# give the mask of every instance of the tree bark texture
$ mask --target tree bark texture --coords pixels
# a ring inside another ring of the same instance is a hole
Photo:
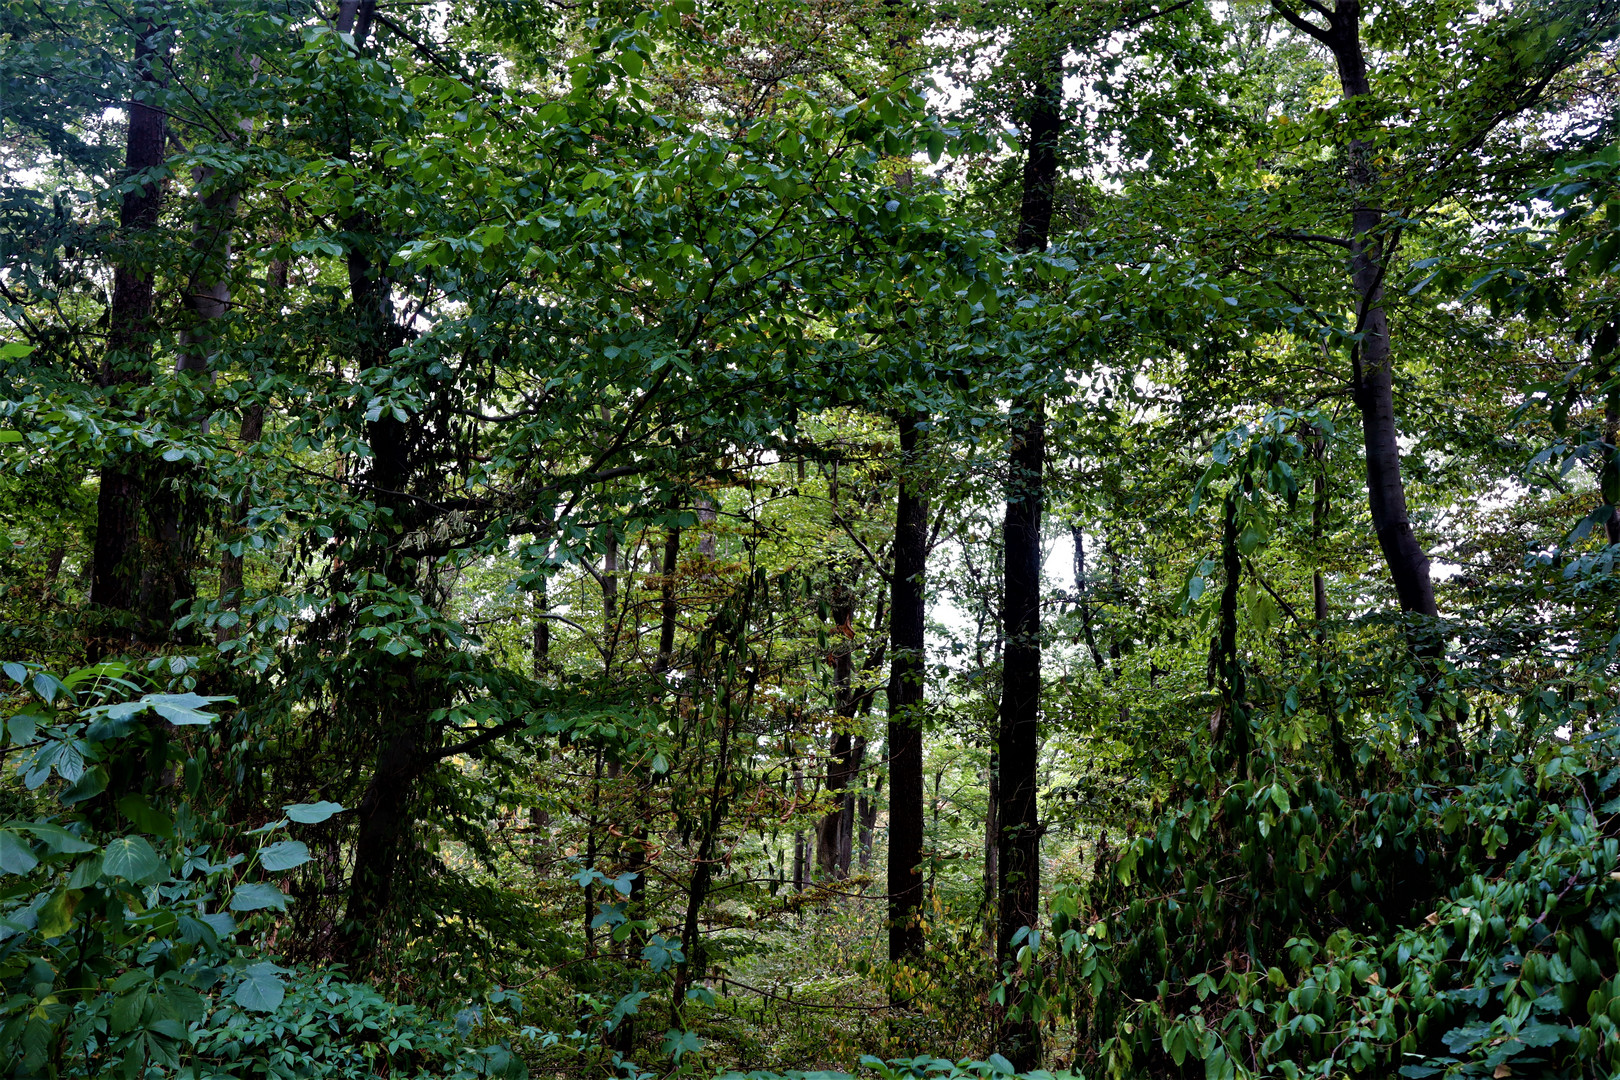
[[[891,792],[887,876],[890,961],[917,961],[924,943],[921,919],[923,899],[924,784],[921,715],[924,698],[925,616],[924,582],[928,536],[928,512],[924,481],[919,475],[922,414],[908,410],[899,417],[901,462],[890,608],[890,677],[888,691],[888,743]]]
[[[833,806],[817,825],[817,862],[819,875],[829,879],[847,879],[850,865],[851,824],[853,815],[853,793],[847,790],[855,776],[852,731],[855,707],[853,688],[854,592],[841,584],[834,591],[832,610],[836,651],[832,657],[834,677],[834,728],[830,740],[825,787],[833,797]]]
[[[1003,686],[997,741],[997,839],[998,961],[1003,970],[1015,962],[1020,945],[1014,939],[1021,928],[1038,926],[1041,875],[1038,809],[1038,724],[1041,676],[1040,615],[1040,537],[1044,427],[1039,405],[1032,406],[1030,415],[1015,426],[1004,533]],[[1008,1015],[1018,1004],[1010,993],[1006,1013],[1002,1014],[998,1042],[1001,1052],[1020,1071],[1037,1068],[1041,1057],[1039,1029],[1033,1021]]]
[[[1013,941],[1020,929],[1038,925],[1040,890],[1040,827],[1038,819],[1038,721],[1041,674],[1040,609],[1041,527],[1044,493],[1045,415],[1042,401],[1028,398],[1015,403],[1008,463],[1008,499],[1003,531],[1003,686],[998,725],[997,888],[997,960],[1003,972],[1015,962],[1019,946]],[[1016,246],[1021,253],[1043,250],[1049,245],[1059,167],[1058,142],[1062,121],[1062,43],[1050,41],[1030,82],[1029,109],[1024,127],[1026,151]],[[1007,1002],[997,1013],[997,1046],[1019,1072],[1038,1068],[1043,1054],[1039,1025],[1032,1017],[1019,1015],[1024,1004],[1009,986]]]
[[[143,380],[149,355],[154,294],[153,276],[140,251],[146,237],[156,227],[163,197],[163,180],[150,176],[144,184],[125,193],[120,208],[120,241],[124,248],[115,266],[106,349],[98,380],[102,389]],[[140,607],[142,507],[145,483],[138,459],[114,453],[102,464],[92,559],[91,602],[105,609],[135,613]],[[129,178],[159,169],[164,164],[167,135],[166,115],[160,107],[143,99],[161,86],[153,64],[161,28],[145,22],[137,31],[133,63],[140,85],[129,104],[124,175]]]
[[[1347,146],[1350,184],[1354,195],[1350,244],[1352,281],[1358,298],[1357,327],[1364,337],[1352,349],[1352,392],[1362,423],[1369,506],[1374,530],[1403,611],[1432,617],[1437,615],[1429,559],[1412,530],[1405,498],[1393,396],[1393,364],[1389,323],[1384,304],[1384,277],[1391,247],[1383,230],[1385,217],[1372,160],[1373,147],[1364,139],[1352,139]],[[1344,101],[1371,96],[1366,60],[1360,37],[1361,5],[1358,0],[1338,0],[1331,11],[1318,4],[1309,5],[1328,18],[1324,29],[1277,0],[1271,4],[1290,23],[1324,44],[1334,56]],[[1420,653],[1433,654],[1433,642],[1420,645]]]

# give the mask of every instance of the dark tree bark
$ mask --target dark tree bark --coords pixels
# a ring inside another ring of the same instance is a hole
[[[1250,739],[1249,711],[1246,700],[1246,674],[1237,652],[1237,604],[1242,570],[1237,522],[1237,493],[1230,493],[1224,499],[1222,541],[1223,587],[1219,608],[1219,625],[1216,643],[1217,667],[1221,682],[1221,710],[1218,716],[1218,730],[1212,733],[1230,743],[1232,760],[1239,775],[1247,776],[1249,771]]]
[[[1019,946],[1013,942],[1019,929],[1038,925],[1040,890],[1040,827],[1038,819],[1038,722],[1041,674],[1040,613],[1040,558],[1045,444],[1044,405],[1039,399],[1018,400],[1012,424],[1003,556],[1003,688],[998,727],[997,960],[1002,971],[1015,961]],[[1032,81],[1026,128],[1021,204],[1016,243],[1021,253],[1045,249],[1049,240],[1059,166],[1058,143],[1062,119],[1062,45],[1052,43]],[[997,1046],[1019,1072],[1039,1068],[1042,1052],[1039,1024],[1017,1014],[1022,1004],[1009,987],[1009,999],[997,1015]]]
[[[837,652],[833,655],[835,729],[831,735],[825,788],[834,796],[834,805],[817,825],[817,866],[819,874],[828,879],[846,879],[850,868],[854,792],[848,790],[858,771],[851,728],[856,708],[853,680],[854,670],[853,644],[854,592],[845,586],[835,588],[832,612]]]
[[[537,680],[543,677],[549,668],[550,662],[551,636],[550,620],[546,617],[549,613],[548,585],[546,577],[540,577],[532,597],[534,615],[531,645],[531,675]]]
[[[635,800],[635,818],[628,847],[627,871],[633,875],[627,908],[629,919],[639,921],[646,917],[646,877],[649,843],[648,823],[652,815],[649,796],[653,779],[646,767],[638,767]],[[678,610],[675,593],[675,581],[678,569],[682,530],[672,527],[667,532],[659,566],[660,614],[658,650],[652,671],[655,678],[665,675],[673,666]],[[614,1044],[622,1053],[629,1054],[635,1045],[635,1017],[626,1015],[614,1032]],[[644,929],[635,928],[628,937],[626,953],[632,963],[638,963],[648,938]]]
[[[816,864],[821,874],[842,882],[854,867],[855,839],[855,786],[867,755],[867,737],[853,733],[850,727],[869,712],[877,689],[868,683],[868,690],[855,691],[855,658],[849,646],[854,642],[854,594],[841,588],[838,606],[833,606],[833,622],[842,643],[833,658],[833,706],[838,726],[830,743],[825,787],[836,794],[836,804],[816,826]],[[887,650],[879,643],[859,666],[863,679],[882,666]],[[881,597],[872,622],[873,633],[882,633],[886,605]]]
[[[888,743],[891,790],[887,878],[890,961],[914,961],[921,957],[923,884],[920,872],[924,842],[922,707],[924,699],[925,621],[924,583],[928,537],[928,513],[924,482],[920,472],[921,425],[927,421],[925,415],[909,410],[899,416],[901,459],[890,605],[891,670],[888,691]]]
[[[355,854],[339,948],[348,961],[363,964],[377,944],[379,924],[391,901],[401,852],[414,825],[413,809],[416,781],[438,761],[426,716],[441,704],[442,688],[422,684],[420,659],[402,656],[377,682],[383,687],[406,688],[370,701],[382,726],[381,744],[369,784],[356,810]],[[367,481],[391,527],[376,531],[364,555],[394,588],[411,589],[419,586],[415,561],[398,550],[395,540],[415,527],[418,503],[409,496],[420,435],[409,422],[386,415],[366,427],[370,454]],[[393,316],[390,281],[384,268],[374,262],[365,241],[351,242],[346,258],[353,318],[353,344],[360,367],[382,366],[404,337]],[[356,47],[364,49],[375,11],[375,0],[341,0],[336,26],[340,33],[353,33]],[[362,215],[344,219],[344,231],[357,236],[368,234],[372,224]],[[347,157],[351,148],[342,145],[339,155]]]
[[[878,813],[878,803],[881,796],[884,773],[880,770],[874,780],[870,794],[862,794],[858,800],[860,867],[863,873],[869,868],[873,848],[876,820]]]
[[[1075,585],[1081,616],[1084,639],[1097,670],[1106,674],[1108,669],[1102,653],[1097,644],[1094,631],[1090,598],[1090,586],[1086,567],[1083,530],[1078,523],[1071,523],[1071,534],[1074,550],[1074,565]]]
[[[115,266],[106,351],[97,382],[104,389],[145,380],[150,351],[154,291],[153,276],[140,251],[145,238],[157,225],[163,194],[163,180],[149,177],[142,185],[124,193],[120,209],[120,241],[125,247]],[[140,610],[142,510],[146,484],[138,458],[112,453],[101,467],[89,601],[102,608],[144,615],[152,613]],[[144,22],[137,31],[133,63],[140,85],[129,104],[124,176],[131,177],[160,168],[164,164],[167,135],[166,113],[145,99],[161,86],[153,61],[162,28]]]
[[[228,547],[221,556],[219,592],[223,606],[233,611],[240,611],[244,581],[244,554],[233,553]],[[239,432],[239,440],[244,447],[258,441],[262,435],[265,410],[263,405],[255,403],[243,412]],[[238,532],[240,524],[249,512],[251,502],[245,492],[235,503],[233,510]],[[216,639],[222,642],[242,633],[238,626],[227,627],[219,626],[216,630]]]
[[[1319,706],[1328,721],[1333,758],[1341,780],[1353,790],[1357,783],[1354,759],[1344,731],[1342,719],[1327,682],[1325,670],[1326,658],[1328,604],[1324,574],[1319,564],[1313,571],[1313,608],[1315,636],[1319,655],[1317,666],[1319,689]],[[1324,542],[1330,504],[1325,462],[1327,439],[1316,434],[1310,451],[1318,466],[1313,483],[1312,534],[1319,547]]]
[[[1352,281],[1358,298],[1357,327],[1364,336],[1352,350],[1352,392],[1362,423],[1369,506],[1374,530],[1403,611],[1432,617],[1437,615],[1429,559],[1412,531],[1406,503],[1393,398],[1393,368],[1389,322],[1384,305],[1384,277],[1391,246],[1383,230],[1385,214],[1377,188],[1378,178],[1372,162],[1373,147],[1364,139],[1352,139],[1347,147],[1349,178],[1354,195],[1350,244]],[[1309,5],[1328,19],[1325,28],[1301,16],[1280,0],[1272,0],[1272,7],[1289,22],[1325,45],[1334,57],[1345,101],[1370,96],[1371,88],[1360,33],[1361,5],[1358,0],[1337,0],[1332,10],[1317,4]],[[1426,641],[1419,644],[1420,654],[1435,655],[1437,643]]]

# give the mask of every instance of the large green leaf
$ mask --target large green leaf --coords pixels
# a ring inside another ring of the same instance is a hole
[[[218,718],[211,713],[202,711],[202,707],[235,699],[224,697],[206,697],[191,693],[167,695],[148,695],[142,699],[143,703],[176,726],[203,725],[211,723]]]
[[[84,895],[82,891],[77,889],[60,889],[39,910],[36,927],[41,937],[48,939],[66,934],[71,928],[73,923],[73,915]]]
[[[277,872],[291,869],[310,861],[312,857],[303,841],[283,840],[267,846],[260,851],[259,860],[262,867],[268,871]]]
[[[137,884],[148,884],[167,876],[167,866],[144,837],[119,837],[106,845],[103,854],[103,872],[109,875],[120,877]]]
[[[8,830],[0,832],[0,871],[10,874],[26,874],[37,866],[38,860],[27,843],[16,833]]]
[[[284,813],[293,821],[306,824],[317,824],[346,809],[340,804],[327,801],[322,801],[314,803],[292,804],[283,807]]]
[[[266,883],[248,883],[238,887],[229,904],[230,911],[252,911],[266,909],[284,911],[289,901],[288,897],[273,885]]]
[[[233,998],[244,1009],[261,1012],[273,1012],[284,1000],[286,990],[273,964],[255,964],[248,968],[247,976],[234,993]]]

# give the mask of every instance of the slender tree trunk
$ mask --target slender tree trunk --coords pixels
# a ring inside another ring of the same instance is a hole
[[[1004,971],[1015,962],[1022,943],[1014,940],[1022,928],[1038,926],[1040,891],[1040,827],[1038,817],[1038,770],[1041,661],[1040,634],[1040,570],[1041,472],[1044,457],[1043,424],[1038,417],[1016,426],[1004,538],[1004,619],[1003,686],[998,735],[998,867],[998,962]],[[1001,1052],[1021,1072],[1039,1067],[1041,1053],[1039,1027],[1032,1019],[1015,1014],[1019,1003],[1009,989],[1006,1011],[1002,1014],[998,1043]]]
[[[1390,245],[1383,231],[1385,217],[1372,158],[1375,148],[1363,139],[1352,139],[1347,148],[1352,192],[1351,274],[1358,299],[1357,327],[1364,336],[1352,352],[1352,391],[1362,423],[1369,505],[1373,526],[1403,611],[1432,617],[1437,615],[1428,557],[1412,531],[1406,503],[1393,398],[1393,367],[1389,324],[1384,304],[1384,279]],[[1348,101],[1372,95],[1360,33],[1360,0],[1337,0],[1332,11],[1312,3],[1329,21],[1326,29],[1306,19],[1279,0],[1271,3],[1289,22],[1326,45],[1335,58],[1343,98]],[[1437,656],[1440,643],[1427,640],[1417,643],[1420,655]]]
[[[853,866],[855,829],[857,813],[857,797],[854,788],[850,787],[843,793],[841,810],[838,819],[838,878],[847,879],[851,874]],[[867,746],[866,736],[855,736],[849,754],[848,776],[851,786],[859,779],[864,763]]]
[[[1232,748],[1232,759],[1240,776],[1249,774],[1250,742],[1249,713],[1246,698],[1246,673],[1237,652],[1237,604],[1242,570],[1238,541],[1236,493],[1226,495],[1223,505],[1222,553],[1223,563],[1223,589],[1220,601],[1218,637],[1216,643],[1217,667],[1221,682],[1222,703],[1220,716],[1224,730],[1215,734],[1225,736]]]
[[[1319,564],[1313,571],[1313,600],[1314,632],[1318,651],[1317,672],[1319,691],[1319,705],[1329,724],[1330,741],[1336,767],[1342,781],[1353,790],[1357,783],[1354,759],[1344,732],[1342,719],[1326,679],[1326,661],[1328,602],[1323,570]],[[1330,506],[1326,469],[1327,439],[1319,434],[1314,439],[1312,454],[1318,465],[1313,483],[1312,534],[1318,546],[1318,562],[1321,558],[1320,549],[1325,542],[1327,521]]]
[[[869,869],[874,843],[875,829],[885,772],[880,770],[874,779],[870,795],[863,794],[858,801],[860,860],[860,866],[863,873]]]
[[[163,181],[151,179],[123,195],[120,210],[120,240],[126,247],[115,266],[106,351],[98,380],[102,389],[144,381],[150,354],[154,285],[152,272],[140,250],[144,237],[156,227],[162,201]],[[93,546],[90,601],[101,608],[136,613],[140,601],[142,509],[145,488],[138,459],[114,453],[101,465],[96,524]],[[167,136],[166,114],[156,105],[144,100],[161,86],[153,61],[162,28],[143,22],[137,32],[133,66],[140,83],[129,104],[124,175],[128,178],[163,166]],[[93,642],[91,652],[100,655],[100,643]]]
[[[853,778],[852,735],[854,704],[852,691],[854,594],[848,587],[839,584],[835,590],[832,612],[837,651],[833,656],[834,682],[834,728],[830,740],[825,786],[833,798],[833,806],[818,824],[817,863],[820,876],[831,879],[846,878],[849,861],[843,824],[852,795],[846,790]]]
[[[809,849],[805,832],[801,829],[794,833],[793,887],[795,892],[802,893],[805,887],[808,874]],[[795,756],[793,769],[794,801],[795,808],[802,804],[804,799],[804,772]],[[789,750],[790,756],[793,752],[790,745]]]
[[[633,875],[627,908],[630,919],[637,922],[646,918],[646,878],[649,842],[650,794],[653,777],[646,767],[638,765],[636,774],[635,817],[629,845],[627,871]],[[681,531],[678,527],[667,531],[659,566],[660,618],[657,655],[653,667],[654,678],[664,676],[673,666],[678,610],[675,593],[675,582],[679,562]],[[635,1041],[635,1017],[625,1016],[615,1031],[615,1047],[627,1055],[633,1050]],[[627,956],[632,964],[638,963],[647,940],[645,929],[634,929],[627,940]]]
[[[1040,891],[1040,827],[1038,819],[1038,723],[1041,675],[1040,610],[1041,525],[1044,496],[1045,414],[1041,400],[1019,400],[1012,425],[1003,557],[1003,688],[998,727],[998,965],[1004,972],[1014,964],[1021,944],[1014,940],[1021,928],[1038,926]],[[1021,253],[1045,249],[1049,241],[1059,163],[1057,143],[1062,121],[1062,45],[1050,44],[1032,84],[1016,246]],[[1007,1001],[997,1016],[997,1046],[1019,1072],[1040,1066],[1043,1050],[1038,1021],[1022,1013],[1028,1004],[1009,986]]]
[[[219,590],[222,605],[233,611],[240,611],[244,581],[244,568],[245,550],[232,551],[228,546],[221,557]],[[257,442],[262,436],[265,409],[261,403],[251,404],[243,413],[239,431],[239,441],[245,447]],[[240,533],[240,526],[252,506],[244,483],[244,492],[233,507],[236,526],[233,531]],[[216,639],[222,642],[242,633],[238,625],[229,627],[219,626],[216,630]]]
[[[1620,447],[1620,384],[1616,361],[1617,340],[1620,336],[1620,322],[1610,320],[1596,334],[1591,351],[1591,364],[1601,372],[1605,384],[1604,439],[1605,455],[1597,469],[1601,496],[1612,512],[1605,522],[1606,540],[1611,545],[1620,542],[1620,510],[1615,507],[1620,501],[1620,452],[1615,448]]]
[[[1093,624],[1089,581],[1086,568],[1083,531],[1079,523],[1071,523],[1071,533],[1074,549],[1074,565],[1075,585],[1081,616],[1084,640],[1098,672],[1107,673],[1107,668],[1103,655],[1096,642]]]
[[[924,696],[925,618],[924,576],[926,571],[928,512],[920,456],[922,414],[907,410],[899,419],[901,462],[890,601],[891,661],[888,734],[889,768],[891,782],[887,879],[890,960],[914,962],[921,957],[923,882],[920,874],[924,835],[924,789],[921,715]]]
[[[996,943],[1001,940],[996,925],[996,896],[1000,890],[1000,861],[996,860],[996,853],[1000,852],[1001,832],[996,825],[996,804],[1001,802],[1001,789],[995,774],[1001,770],[1001,761],[996,756],[995,746],[990,747],[990,763],[985,771],[985,853],[985,908],[985,940],[991,959],[995,959]]]
[[[538,581],[532,597],[534,616],[531,639],[531,675],[537,680],[545,676],[550,667],[551,635],[550,619],[546,617],[549,613],[548,579],[542,576]]]

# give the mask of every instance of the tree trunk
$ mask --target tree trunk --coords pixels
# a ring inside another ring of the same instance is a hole
[[[1079,523],[1072,523],[1070,528],[1074,551],[1074,564],[1075,586],[1080,611],[1085,642],[1097,670],[1106,675],[1107,667],[1103,655],[1096,642],[1094,631],[1090,598],[1090,587],[1086,569],[1083,531]]]
[[[410,694],[372,701],[382,727],[381,746],[365,796],[356,810],[355,872],[351,880],[341,948],[350,962],[363,962],[378,943],[376,931],[390,902],[401,849],[415,822],[412,811],[416,779],[436,761],[428,740],[428,715],[441,704],[438,694],[418,685],[420,661],[406,656],[399,661],[399,681],[411,688]],[[389,528],[378,531],[368,557],[392,587],[406,591],[418,587],[415,563],[404,557],[393,541],[413,528],[416,504],[407,493],[414,467],[415,436],[409,424],[389,415],[366,425],[370,459],[367,479],[380,508],[389,512]],[[392,287],[385,270],[374,264],[364,243],[353,242],[346,256],[357,364],[364,368],[384,365],[402,337],[393,315]],[[357,48],[363,48],[372,26],[376,0],[340,0],[336,27],[340,33],[352,33]],[[361,214],[344,219],[344,230],[354,235],[369,232],[370,224]],[[349,146],[339,146],[339,156],[349,157]]]
[[[1319,706],[1328,722],[1332,753],[1339,776],[1353,791],[1357,783],[1354,759],[1344,732],[1342,719],[1326,680],[1326,660],[1328,604],[1324,575],[1319,564],[1313,571],[1313,602],[1314,630],[1318,652],[1317,669],[1319,692]],[[1317,434],[1311,451],[1318,465],[1313,484],[1312,533],[1318,547],[1317,561],[1321,559],[1320,547],[1325,543],[1327,519],[1330,507],[1326,468],[1327,439]]]
[[[999,716],[998,753],[998,961],[1002,971],[1015,963],[1021,943],[1014,940],[1021,928],[1038,926],[1040,890],[1040,827],[1038,819],[1038,769],[1041,662],[1040,631],[1040,529],[1042,502],[1043,424],[1037,404],[1034,416],[1015,426],[1009,496],[1004,530],[1003,689]],[[1013,1014],[1019,1003],[1009,988],[1008,1003],[1000,1021],[999,1050],[1020,1072],[1038,1068],[1041,1056],[1039,1029],[1033,1020]]]
[[[1249,774],[1250,742],[1249,712],[1246,700],[1246,673],[1237,651],[1237,605],[1242,569],[1238,545],[1237,510],[1238,493],[1234,492],[1226,496],[1223,505],[1222,555],[1223,563],[1223,588],[1220,600],[1218,637],[1216,643],[1217,667],[1221,682],[1221,710],[1217,717],[1221,729],[1213,733],[1231,744],[1233,761],[1238,775],[1245,777]]]
[[[245,552],[234,552],[228,547],[221,556],[219,592],[222,606],[234,611],[240,611],[244,581],[244,564]],[[258,441],[262,435],[265,410],[262,404],[254,403],[243,412],[239,432],[239,440],[244,447]],[[232,508],[236,523],[234,531],[240,534],[240,526],[250,510],[251,502],[245,491]],[[216,626],[216,640],[222,642],[238,635],[242,632],[239,626],[224,627]]]
[[[854,704],[852,689],[853,675],[853,640],[854,592],[845,586],[835,586],[832,613],[837,651],[833,657],[834,679],[834,730],[831,735],[826,777],[826,788],[833,797],[833,806],[817,825],[817,862],[819,875],[829,879],[847,878],[849,863],[845,818],[852,804],[852,794],[846,790],[854,776],[852,731]]]
[[[888,692],[889,717],[887,737],[891,786],[887,878],[890,961],[916,961],[921,957],[923,885],[920,873],[924,835],[924,789],[921,714],[924,697],[925,614],[924,580],[928,537],[927,503],[919,453],[924,415],[909,410],[899,417],[901,459],[900,482],[893,549],[894,556],[890,609],[891,670]]]
[[[121,254],[115,267],[106,350],[98,379],[101,388],[144,381],[149,354],[154,293],[153,275],[138,252],[140,237],[156,227],[162,202],[163,181],[152,180],[123,194],[120,210],[120,239],[129,249]],[[89,601],[101,608],[136,613],[140,602],[142,507],[145,486],[138,459],[111,452],[101,467]],[[166,113],[137,97],[128,104],[125,177],[159,168],[164,163],[167,137]],[[162,29],[147,22],[138,27],[133,69],[138,73],[141,94],[150,94],[162,85],[154,69],[155,46]],[[100,654],[100,643],[93,643],[91,652]]]
[[[863,873],[869,869],[874,843],[875,829],[885,772],[879,769],[869,795],[863,793],[858,802],[860,863]]]
[[[1347,148],[1352,193],[1351,276],[1358,299],[1357,328],[1364,336],[1352,350],[1352,391],[1362,423],[1369,505],[1373,526],[1403,611],[1433,617],[1437,614],[1428,558],[1412,531],[1406,504],[1393,399],[1393,369],[1390,334],[1383,289],[1389,246],[1381,231],[1385,216],[1376,187],[1378,179],[1372,161],[1373,147],[1364,140],[1352,139]],[[1323,43],[1334,56],[1345,101],[1370,96],[1371,90],[1360,33],[1360,0],[1337,0],[1332,11],[1311,4],[1329,20],[1326,28],[1316,25],[1277,0],[1271,4],[1290,23]],[[1437,656],[1439,643],[1427,640],[1416,643],[1419,655]]]
[[[1040,827],[1038,819],[1038,722],[1041,674],[1040,611],[1041,531],[1045,443],[1044,406],[1038,399],[1016,401],[1009,457],[1007,509],[1004,526],[1003,683],[998,732],[998,910],[997,959],[1002,972],[1014,964],[1020,945],[1013,940],[1021,929],[1038,925],[1040,890]],[[1032,82],[1016,246],[1021,253],[1045,249],[1049,242],[1058,170],[1058,140],[1062,118],[1062,45],[1051,43]],[[997,1046],[1019,1072],[1039,1068],[1043,1052],[1038,1021],[1020,1014],[1025,1004],[1009,986],[1007,1001],[997,1016]]]
[[[541,679],[550,667],[551,635],[550,620],[546,617],[549,613],[548,579],[542,577],[538,580],[532,599],[534,616],[531,645],[531,675],[537,680]]]

